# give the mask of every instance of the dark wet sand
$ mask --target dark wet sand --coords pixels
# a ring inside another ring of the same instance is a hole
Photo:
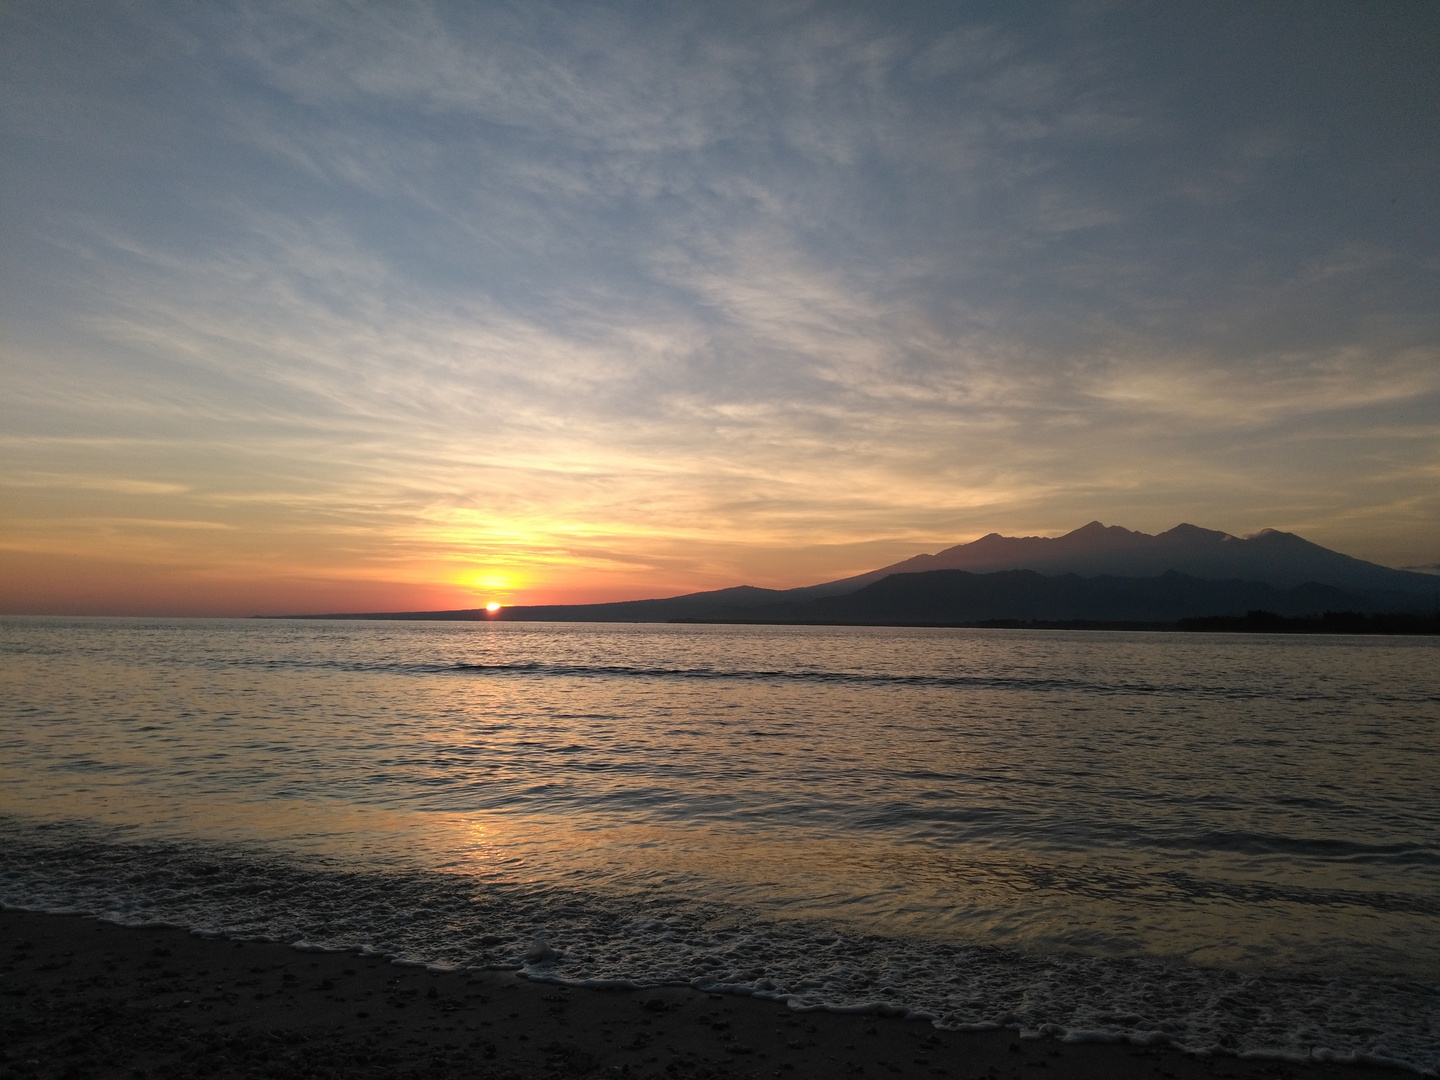
[[[780,1004],[673,988],[633,991],[570,990],[498,972],[435,973],[350,954],[306,954],[280,945],[208,940],[177,930],[123,928],[84,918],[0,910],[0,1077],[405,1077],[787,1078],[830,1077],[982,1078],[1331,1077],[1404,1077],[1401,1071],[1369,1067],[1192,1058],[1171,1050],[1017,1039],[1013,1032],[951,1033],[902,1019],[795,1012]]]

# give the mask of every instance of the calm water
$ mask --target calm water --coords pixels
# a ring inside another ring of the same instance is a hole
[[[679,981],[836,1008],[892,1006],[953,1026],[1004,1024],[1071,1038],[1120,1037],[1239,1052],[1379,1058],[1440,1070],[1440,642],[1429,640],[904,629],[9,619],[0,630],[0,902],[336,948],[363,948],[419,963],[525,966],[533,976],[585,983]]]

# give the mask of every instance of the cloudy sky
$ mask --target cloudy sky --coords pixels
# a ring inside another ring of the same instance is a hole
[[[11,611],[227,613],[455,606],[663,595],[744,582],[781,587],[834,578],[994,532],[1056,535],[1095,519],[1155,533],[1184,520],[1241,534],[1273,526],[1390,566],[1440,561],[1440,4],[1414,3],[522,3],[81,3],[9,0],[0,10],[0,608]]]

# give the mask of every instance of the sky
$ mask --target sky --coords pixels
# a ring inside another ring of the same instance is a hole
[[[1440,4],[1430,3],[815,3],[147,2],[6,1],[0,27],[0,612],[239,615],[636,599],[746,583],[779,588],[834,579],[988,534],[1059,535],[1093,519],[1154,533],[1184,521],[1241,535],[1271,526],[1392,567],[1440,563]]]

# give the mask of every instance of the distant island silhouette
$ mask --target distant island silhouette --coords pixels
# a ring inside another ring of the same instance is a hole
[[[1268,529],[1245,538],[1184,523],[1154,536],[1095,521],[1058,538],[989,536],[847,578],[783,591],[744,586],[672,597],[585,605],[540,605],[411,612],[335,613],[294,618],[473,621],[680,622],[877,625],[1009,626],[1364,633],[1433,633],[1440,627],[1440,577],[1377,565],[1336,552],[1289,533]]]

